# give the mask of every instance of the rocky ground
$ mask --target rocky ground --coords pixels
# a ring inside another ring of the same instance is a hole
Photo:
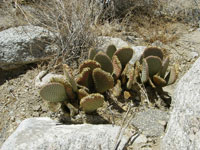
[[[162,20],[161,23],[150,27],[148,26],[148,22],[144,22],[144,25],[140,27],[133,23],[132,27],[136,26],[140,30],[135,31],[122,24],[119,25],[114,23],[101,25],[95,27],[99,34],[99,35],[110,36],[118,37],[134,45],[139,46],[151,46],[149,45],[160,47],[168,54],[170,55],[171,60],[171,64],[178,63],[179,65],[179,75],[178,80],[184,75],[194,62],[198,58],[200,54],[200,28],[182,22],[174,21],[164,21],[165,25],[164,26]],[[6,71],[0,70],[0,140],[0,148],[2,144],[8,137],[24,119],[32,117],[50,117],[54,119],[60,118],[59,113],[54,113],[48,110],[48,109],[44,102],[39,95],[38,88],[35,87],[35,78],[41,71],[46,69],[47,67],[45,62],[41,62],[36,64],[31,64],[22,68],[10,71]],[[141,112],[147,109],[142,106],[136,109],[135,116],[139,115],[139,117],[135,119],[135,123],[132,130],[136,131],[136,127],[143,127],[148,133],[145,137],[140,137],[144,144],[139,146],[143,149],[148,148],[155,149],[159,149],[159,143],[161,135],[158,136],[152,135],[156,133],[143,124],[140,119],[137,124],[137,119],[141,117],[140,111]],[[116,125],[121,125],[124,116],[126,112],[121,113],[117,111],[113,110],[116,120]],[[160,112],[147,113],[152,115],[156,114],[166,116],[164,113],[168,113],[169,109],[165,109]],[[174,88],[176,84],[165,88],[165,90],[169,92],[172,95]],[[100,113],[107,119],[107,122],[112,123],[112,119],[110,120],[107,118],[111,118],[108,113],[103,114],[104,110]],[[160,119],[165,120],[160,123],[166,125],[168,119]],[[127,110],[126,106],[124,106],[124,110]],[[7,25],[4,24],[2,28],[3,28]],[[162,128],[160,132],[164,132]],[[149,133],[151,130],[154,133]],[[146,120],[148,123],[148,117]],[[147,114],[142,114],[145,116]]]

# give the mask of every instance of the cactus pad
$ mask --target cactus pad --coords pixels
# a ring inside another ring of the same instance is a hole
[[[157,75],[154,75],[153,77],[153,81],[156,86],[162,87],[166,85],[166,81],[161,77]]]
[[[133,49],[128,47],[126,48],[122,48],[116,51],[114,54],[115,55],[118,57],[123,67],[125,67],[125,65],[129,62],[132,57],[134,53]]]
[[[40,90],[40,96],[45,100],[52,102],[58,102],[63,101],[67,99],[67,96],[64,85],[63,85],[59,83],[50,83],[46,85]]]
[[[119,80],[117,80],[117,82],[112,90],[113,95],[116,97],[120,96],[122,91],[121,85],[121,81]]]
[[[93,74],[93,78],[96,90],[100,93],[104,93],[106,91],[111,88],[113,88],[114,84],[114,80],[110,73],[107,72],[102,70],[101,68],[98,68],[94,69],[92,76]]]
[[[151,77],[152,79],[153,75],[157,74],[161,69],[162,67],[161,59],[159,57],[155,56],[149,56],[145,58],[147,62],[149,71],[149,77]]]
[[[113,70],[113,66],[110,58],[103,52],[98,52],[94,58],[94,60],[98,62],[101,66],[101,67],[103,70],[112,74]]]
[[[113,73],[116,79],[118,79],[120,76],[122,70],[122,66],[121,63],[116,55],[114,55],[112,59],[113,69]]]
[[[97,50],[96,50],[92,48],[89,50],[88,59],[94,60],[93,59],[97,53]]]
[[[72,71],[67,64],[63,64],[63,71],[66,78],[71,85],[74,92],[77,92],[78,88],[77,89],[77,85],[75,81],[72,76]]]
[[[143,54],[143,58],[145,58],[149,56],[156,56],[160,58],[162,61],[163,57],[163,53],[161,49],[154,47],[149,47],[145,49]]]
[[[77,82],[78,84],[86,87],[90,89],[93,83],[92,78],[92,73],[90,68],[88,67],[86,68],[84,68],[82,72],[81,71],[81,75],[80,73],[77,79]]]
[[[78,96],[79,100],[88,95],[89,95],[87,91],[83,89],[79,89],[78,92]]]
[[[176,80],[177,78],[177,74],[175,66],[173,66],[170,71],[167,75],[165,79],[167,83],[167,85],[173,84]]]
[[[115,45],[109,45],[107,48],[106,53],[110,58],[111,59],[112,59],[114,52],[115,54],[116,49]]]
[[[144,83],[148,81],[149,77],[149,70],[148,65],[146,59],[143,59],[142,68],[141,81]]]
[[[169,65],[169,57],[167,57],[163,60],[162,64],[162,68],[160,74],[161,77],[164,78],[168,67]]]
[[[103,106],[104,100],[104,96],[98,93],[94,93],[96,94],[89,94],[89,95],[82,98],[80,102],[80,105],[81,109],[87,113],[93,112],[94,111],[100,107]]]
[[[92,71],[96,68],[100,68],[101,66],[97,61],[91,60],[87,60],[85,61],[81,64],[79,68],[79,72],[82,72],[84,68],[89,67],[91,70]]]

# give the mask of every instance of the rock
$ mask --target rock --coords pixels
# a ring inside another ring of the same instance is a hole
[[[147,143],[147,137],[144,135],[142,134],[138,136],[134,142],[134,143],[138,144],[143,143]]]
[[[134,45],[127,42],[119,38],[115,38],[102,36],[98,38],[100,39],[98,40],[103,41],[100,43],[104,43],[103,44],[99,46],[99,49],[107,50],[106,49],[109,45],[114,44],[117,48],[118,49],[124,47],[131,47],[135,52],[132,58],[129,63],[132,64],[134,64],[136,60],[138,60],[141,56],[142,55],[144,50],[147,47],[143,46],[134,46]]]
[[[64,76],[62,75],[55,74],[49,73],[46,75],[40,80],[40,78],[45,72],[46,71],[41,71],[35,78],[35,87],[40,88],[46,84],[50,82],[50,80],[54,77],[64,78]]]
[[[197,23],[199,20],[200,9],[199,8],[200,0],[160,0],[159,2],[160,6],[159,7],[160,9],[158,13],[172,16],[173,17],[178,17],[185,20],[186,21],[195,21]]]
[[[177,84],[172,101],[173,103],[173,110],[172,110],[168,125],[167,126],[167,131],[162,141],[162,150],[167,150],[171,149],[175,150],[186,149],[195,150],[200,149],[200,79],[200,58],[198,58],[196,62],[195,62],[190,70],[181,78]]]
[[[45,60],[48,56],[52,55],[55,50],[54,50],[50,48],[49,50],[49,43],[55,40],[55,36],[47,30],[41,27],[35,26],[18,26],[20,27],[16,27],[5,30],[0,32],[0,68],[7,70],[17,68],[25,64],[36,62],[43,60]]]
[[[17,129],[4,143],[1,150],[42,150],[46,149],[48,150],[52,149],[57,150],[98,150],[96,149],[108,150],[112,149],[117,135],[120,128],[119,126],[105,125],[93,125],[89,124],[73,125],[64,125],[57,122],[48,118],[32,118],[24,120]],[[124,135],[118,149],[122,149],[125,143],[127,142],[128,138],[126,135]]]
[[[147,136],[157,136],[157,137],[162,135],[163,133],[164,135],[164,125],[159,122],[163,121],[161,122],[166,121],[167,123],[168,119],[168,114],[167,112],[156,109],[148,109],[148,110],[141,112],[137,113],[135,117],[132,122],[133,125],[142,131],[143,134]]]

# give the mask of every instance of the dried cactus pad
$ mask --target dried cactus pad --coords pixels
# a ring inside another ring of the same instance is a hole
[[[106,53],[110,58],[111,59],[112,59],[114,52],[115,54],[116,49],[115,45],[109,45],[107,48]]]
[[[104,101],[104,96],[98,93],[93,93],[95,94],[89,94],[89,95],[82,98],[80,102],[80,107],[83,108],[81,109],[87,113],[93,112],[94,111],[103,105]]]
[[[148,65],[146,59],[143,60],[142,68],[141,81],[144,83],[148,81],[149,77],[149,70]]]
[[[115,76],[117,80],[120,76],[122,71],[122,67],[121,63],[116,55],[114,55],[112,59],[113,69],[113,73]]]
[[[63,64],[63,71],[66,78],[71,85],[74,92],[77,92],[78,88],[77,89],[77,85],[75,81],[72,76],[72,71],[70,67],[66,64]]]
[[[163,53],[162,50],[156,47],[149,47],[145,49],[143,54],[143,58],[145,58],[149,56],[156,56],[160,58],[162,61],[163,57]]]
[[[114,80],[110,73],[107,72],[102,70],[101,68],[96,68],[93,72],[93,78],[96,90],[100,93],[103,93],[109,89],[114,87]]]
[[[122,48],[116,51],[114,54],[115,55],[118,57],[123,67],[129,62],[132,57],[134,53],[134,50],[132,48],[126,47],[128,48]]]
[[[162,65],[162,67],[160,75],[163,79],[164,78],[168,67],[169,65],[169,56],[168,56],[163,60]]]
[[[92,69],[90,70],[93,71],[93,69],[102,67],[101,66],[97,61],[92,60],[87,60],[85,61],[81,64],[79,68],[79,72],[82,72],[84,68],[90,67],[88,68]]]
[[[67,97],[64,85],[63,85],[59,83],[50,83],[48,84],[42,88],[40,92],[40,96],[45,100],[52,102],[58,102],[63,101],[67,99]]]
[[[176,81],[178,74],[176,71],[176,69],[174,65],[170,70],[170,71],[167,75],[165,79],[167,83],[167,85],[171,85],[172,84]]]
[[[103,70],[112,74],[113,70],[113,66],[111,60],[105,53],[100,51],[101,52],[98,52],[94,58],[94,60],[98,62],[101,66],[101,67]]]
[[[152,79],[153,75],[154,75],[158,73],[161,69],[162,67],[162,63],[160,58],[156,56],[149,56],[145,58],[147,62],[149,71],[149,77],[151,77]]]
[[[153,81],[156,86],[162,87],[166,85],[166,81],[161,77],[157,75],[154,75],[153,77]]]

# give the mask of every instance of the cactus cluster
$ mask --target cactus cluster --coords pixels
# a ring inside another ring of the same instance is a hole
[[[93,112],[94,111],[98,108],[102,106],[104,101],[104,96],[98,93],[91,93],[90,95],[90,92],[86,86],[79,85],[79,82],[86,85],[90,84],[85,82],[90,82],[88,78],[90,75],[87,71],[91,69],[89,67],[85,66],[87,68],[81,68],[82,70],[81,78],[82,82],[78,81],[75,80],[70,72],[71,72],[69,67],[65,64],[63,66],[63,70],[64,74],[63,78],[52,78],[50,83],[46,85],[40,90],[40,94],[43,99],[50,102],[59,103],[65,104],[70,110],[71,116],[72,116],[79,112],[77,106],[87,113]],[[94,66],[90,66],[92,70],[93,69],[95,68]],[[77,104],[78,101],[78,106]]]
[[[177,72],[174,66],[168,72],[169,61],[169,57],[164,57],[162,50],[158,48],[152,47],[145,49],[140,61],[136,61],[134,65],[128,63],[132,57],[134,53],[133,49],[128,47],[124,48],[118,49],[113,45],[109,45],[106,51],[100,50],[90,49],[88,59],[83,62],[78,69],[79,73],[78,75],[74,77],[72,71],[67,64],[63,64],[63,70],[64,74],[63,78],[52,78],[51,82],[46,85],[40,90],[40,94],[43,99],[47,101],[52,105],[58,103],[66,105],[70,110],[71,115],[77,114],[79,109],[87,113],[93,112],[98,108],[102,106],[104,102],[104,94],[108,91],[112,92],[113,95],[117,97],[123,92],[124,99],[128,99],[133,96],[131,90],[135,90],[135,83],[149,83],[153,88],[166,86],[172,84],[176,81],[177,77]]]
[[[141,58],[142,67],[141,76],[141,81],[144,83],[149,82],[152,87],[154,88],[159,87],[163,87],[172,84],[176,81],[177,77],[177,72],[175,66],[172,67],[168,73],[167,70],[167,69],[169,65],[169,56],[165,57],[164,56],[162,50],[158,48],[154,47],[150,47],[145,49],[143,54]]]

